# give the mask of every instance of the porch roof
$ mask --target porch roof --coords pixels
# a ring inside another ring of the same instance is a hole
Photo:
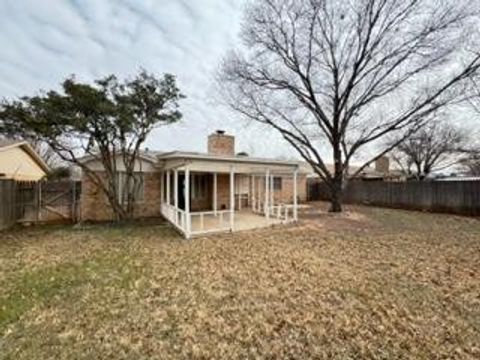
[[[175,151],[156,155],[159,161],[159,166],[164,169],[183,169],[187,164],[191,171],[214,172],[228,172],[233,168],[235,172],[250,173],[263,172],[266,168],[273,172],[286,172],[290,173],[296,169],[302,173],[307,173],[308,169],[304,166],[304,162],[298,161],[279,160],[244,156],[224,156],[193,152]]]

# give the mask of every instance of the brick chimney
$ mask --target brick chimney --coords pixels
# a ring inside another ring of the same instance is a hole
[[[375,170],[378,172],[385,174],[389,173],[390,160],[389,159],[387,156],[383,156],[376,160],[375,165]]]
[[[235,154],[235,140],[234,136],[228,135],[227,136],[223,130],[217,130],[216,132],[209,135],[208,138],[208,153],[213,155],[234,156]]]

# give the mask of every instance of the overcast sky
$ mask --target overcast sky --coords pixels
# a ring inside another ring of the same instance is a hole
[[[133,75],[140,68],[159,74],[166,72],[176,74],[181,91],[188,97],[180,104],[185,117],[181,124],[158,130],[151,135],[147,142],[149,148],[157,150],[170,150],[175,149],[199,151],[206,151],[206,136],[216,129],[224,129],[237,136],[237,151],[246,151],[257,156],[295,156],[293,152],[274,133],[263,131],[259,137],[258,130],[247,125],[235,115],[213,100],[212,85],[213,74],[223,54],[238,44],[238,35],[242,16],[243,0],[0,0],[0,48],[0,96],[9,98],[25,95],[32,95],[40,89],[58,89],[60,82],[73,73],[81,80],[89,81],[112,73],[122,77]]]

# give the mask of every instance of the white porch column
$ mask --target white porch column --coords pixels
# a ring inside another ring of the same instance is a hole
[[[250,198],[250,202],[252,211],[255,211],[255,205],[256,201],[255,194],[255,175],[251,175],[251,181]]]
[[[174,205],[177,210],[179,205],[178,202],[178,170],[174,170]]]
[[[274,196],[274,178],[273,173],[270,178],[270,206],[274,207],[273,206],[275,205]]]
[[[165,173],[166,172],[162,171],[160,177],[160,210],[161,208],[165,198],[164,196],[165,190]]]
[[[293,217],[294,221],[298,221],[298,213],[297,206],[298,208],[297,199],[297,174],[298,170],[297,167],[294,171],[293,176]]]
[[[169,169],[166,173],[167,178],[166,181],[166,202],[169,206],[170,204],[170,198],[171,200],[170,193],[170,178],[171,172]]]
[[[270,174],[269,169],[266,170],[265,181],[265,202],[264,207],[265,215],[268,220],[269,216],[269,184]]]
[[[235,204],[234,197],[234,173],[233,166],[230,170],[230,230],[233,231],[234,229],[234,208]]]
[[[187,240],[188,239],[190,238],[191,230],[191,226],[190,205],[190,171],[188,166],[186,166],[185,171],[185,213],[186,221],[185,223],[186,227],[185,231],[186,235]]]
[[[217,205],[218,207],[217,200],[217,173],[214,173],[213,176],[213,206],[214,216],[218,215],[217,214]]]

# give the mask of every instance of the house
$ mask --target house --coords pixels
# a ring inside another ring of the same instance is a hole
[[[162,215],[170,222],[186,237],[212,232],[242,230],[296,221],[298,203],[306,200],[306,178],[308,171],[300,161],[287,161],[250,157],[246,153],[235,153],[235,137],[218,131],[208,136],[208,153],[175,151],[162,153],[149,151],[143,152],[135,166],[136,173],[140,180],[141,188],[137,197],[135,217],[153,217]],[[84,175],[82,181],[82,219],[95,221],[112,219],[112,213],[104,194]],[[102,172],[102,165],[95,160],[86,158],[83,162],[91,169]],[[119,162],[118,166],[120,179],[123,165]]]
[[[31,146],[28,142],[22,141],[0,140],[0,179],[11,179],[19,181],[39,181],[48,174],[50,170],[48,166]]]
[[[406,177],[402,171],[395,169],[391,169],[390,164],[390,160],[387,156],[383,156],[376,160],[374,168],[369,166],[364,168],[361,172],[353,176],[359,169],[359,166],[351,165],[348,167],[349,180],[372,181],[406,181]],[[313,173],[313,168],[312,173],[309,177],[312,182],[320,180],[317,174]],[[332,175],[334,172],[334,164],[326,164],[328,170]]]

